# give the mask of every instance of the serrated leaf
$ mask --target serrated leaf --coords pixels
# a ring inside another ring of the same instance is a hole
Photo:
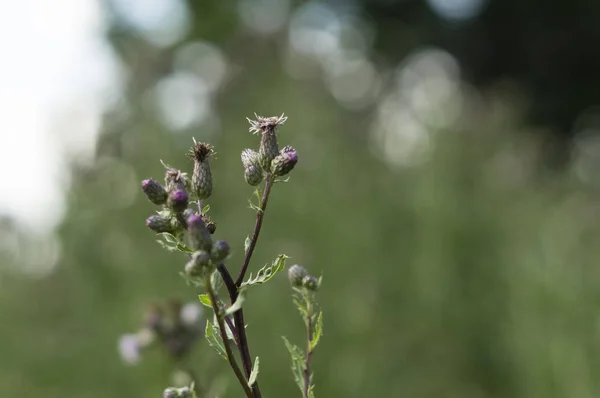
[[[250,376],[248,382],[248,386],[251,387],[256,381],[259,371],[259,357],[256,357]]]
[[[319,342],[320,339],[323,333],[323,324],[322,315],[323,315],[322,311],[320,311],[315,324],[313,333],[312,338],[309,345],[310,349],[311,353],[312,352]]]
[[[293,301],[300,313],[302,317],[302,318],[306,318],[308,315],[307,303],[306,303],[304,295],[303,295],[299,293],[293,295]]]
[[[254,191],[253,195],[257,198],[258,208],[259,211],[262,212],[262,194],[259,188],[257,187]]]
[[[207,324],[205,330],[205,336],[207,340],[209,345],[215,349],[217,353],[225,359],[227,359],[226,351],[217,326],[213,324],[207,320]]]
[[[212,287],[215,292],[219,292],[220,289],[223,283],[223,281],[220,272],[216,271],[215,270],[211,276],[211,283]]]
[[[247,236],[244,243],[244,252],[247,253],[248,251],[248,249],[251,243],[251,240],[249,236]]]
[[[285,344],[290,354],[292,362],[292,373],[297,384],[301,392],[303,391],[304,387],[304,356],[303,352],[300,348],[296,346],[291,344],[286,338],[282,336]]]
[[[193,253],[193,251],[184,243],[176,237],[170,233],[165,232],[163,233],[157,233],[164,241],[158,241],[165,249],[169,251],[173,251],[177,250],[186,253]]]
[[[206,306],[210,308],[212,308],[212,303],[208,294],[199,294],[198,297],[201,303]]]
[[[262,284],[267,282],[274,277],[275,274],[285,268],[285,263],[288,256],[281,254],[275,259],[271,265],[266,265],[260,269],[258,271],[254,278],[251,273],[247,281],[243,282],[240,286],[240,288],[253,286],[258,284]]]
[[[229,327],[227,323],[225,323],[226,329],[226,333],[228,340],[234,340],[235,342],[235,338],[233,332]],[[213,314],[213,323],[217,329],[217,333],[219,332],[218,327],[218,323],[217,319],[216,314]],[[235,323],[233,319],[231,318],[229,318],[231,321],[234,327],[235,327]]]
[[[277,183],[285,183],[289,182],[290,178],[290,176],[285,177],[287,178],[281,179],[275,179],[274,182]]]
[[[236,312],[242,308],[242,305],[246,298],[246,291],[247,290],[242,287],[240,287],[239,293],[235,301],[225,312],[225,316],[231,315],[232,314]]]
[[[182,271],[178,273],[185,281],[188,286],[199,287],[203,287],[204,285],[203,281],[199,280],[201,279],[191,277],[186,274]]]

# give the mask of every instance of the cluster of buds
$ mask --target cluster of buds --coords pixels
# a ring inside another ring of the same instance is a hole
[[[187,228],[190,246],[193,252],[190,256],[190,260],[186,265],[184,270],[187,276],[194,277],[203,278],[211,274],[215,269],[217,264],[223,261],[229,255],[230,249],[227,242],[220,240],[213,242],[209,228],[201,216],[193,214],[187,218]]]
[[[283,149],[279,150],[277,138],[277,130],[278,126],[283,125],[288,118],[283,115],[276,117],[263,117],[256,115],[256,120],[247,119],[251,123],[250,132],[262,135],[258,152],[251,149],[246,149],[242,151],[241,158],[244,169],[244,177],[246,182],[250,185],[255,186],[261,183],[266,174],[272,174],[276,176],[283,176],[289,173],[294,167],[298,160],[296,151],[290,146],[285,146]]]
[[[316,292],[318,289],[320,284],[318,279],[308,273],[308,272],[305,268],[297,264],[292,266],[288,270],[288,277],[292,286],[293,287],[299,289],[305,289],[308,291]]]
[[[195,200],[197,204],[202,200],[208,198],[212,192],[212,179],[209,161],[214,149],[208,144],[194,142],[194,146],[190,150],[189,156],[194,159],[194,170],[191,181],[186,174],[177,169],[165,165],[165,186],[152,179],[143,180],[141,185],[144,193],[152,203],[162,207],[157,213],[146,219],[146,226],[157,233],[169,233],[177,236],[182,234],[187,227],[187,219],[192,215],[198,214],[190,206]],[[216,226],[205,214],[201,215],[210,233],[214,233]]]
[[[198,303],[190,303],[183,305],[178,301],[174,300],[163,306],[154,305],[149,309],[139,331],[135,333],[122,335],[119,341],[119,349],[122,359],[129,364],[137,364],[141,358],[142,351],[154,345],[162,345],[171,357],[177,359],[188,353],[195,342],[202,333],[202,327],[201,322],[203,309]]]

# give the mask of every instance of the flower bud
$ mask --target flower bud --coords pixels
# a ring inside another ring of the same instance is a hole
[[[223,261],[229,254],[230,252],[230,248],[227,242],[223,240],[217,240],[213,245],[211,253],[211,259],[216,263]]]
[[[162,397],[165,398],[179,398],[179,390],[173,387],[167,387],[163,392]]]
[[[203,214],[202,217],[202,218],[205,223],[206,227],[211,235],[215,233],[216,229],[216,224],[207,214]]]
[[[308,275],[308,274],[307,270],[303,267],[297,264],[292,266],[288,269],[288,278],[290,282],[293,287],[302,287],[303,278]]]
[[[251,166],[255,166],[259,164],[259,153],[251,149],[244,149],[241,154],[241,160],[244,168],[247,168]]]
[[[168,192],[171,192],[175,190],[185,190],[189,187],[189,182],[187,178],[187,174],[180,171],[180,170],[168,167],[165,173],[165,181],[166,187]]]
[[[197,250],[203,250],[210,251],[212,247],[212,239],[209,231],[202,217],[194,214],[190,216],[187,220],[187,225],[190,242],[192,249]]]
[[[310,275],[307,275],[303,277],[302,282],[302,286],[306,289],[312,291],[317,291],[319,286],[318,285],[318,281],[314,276]]]
[[[150,229],[157,233],[163,233],[165,232],[172,233],[175,229],[170,219],[159,215],[152,215],[146,219],[146,226]]]
[[[279,155],[279,149],[276,134],[277,127],[285,122],[287,119],[283,114],[278,117],[269,117],[267,118],[256,115],[257,119],[256,121],[248,119],[251,125],[250,130],[252,132],[261,134],[261,140],[259,148],[259,163],[265,172],[270,172],[271,168],[271,163],[274,158]]]
[[[188,206],[188,208],[184,210],[182,216],[183,214],[183,219],[186,220],[192,215],[196,214],[195,210],[193,208],[189,208]]]
[[[251,165],[245,169],[244,172],[244,178],[246,182],[247,183],[252,186],[255,186],[261,183],[263,179],[263,171],[259,166],[255,165]]]
[[[198,277],[203,277],[207,273],[211,271],[210,254],[203,250],[199,250],[192,253],[190,261],[186,265],[184,269],[185,273],[189,276]]]
[[[192,147],[188,156],[194,159],[194,168],[192,176],[192,192],[196,195],[197,199],[205,199],[211,196],[212,190],[212,176],[209,161],[210,157],[213,153],[213,149],[211,145],[204,143],[196,143],[194,140],[194,146]]]
[[[168,195],[166,189],[159,183],[151,179],[143,180],[141,185],[143,191],[149,200],[153,203],[157,205],[161,205],[165,203],[167,199]]]
[[[291,146],[287,146],[283,148],[278,156],[274,158],[271,164],[271,172],[278,176],[283,176],[289,173],[294,167],[298,160],[298,157],[296,152]]]
[[[193,395],[191,390],[188,386],[184,386],[178,390],[179,396],[179,398],[191,398]]]
[[[184,190],[175,190],[170,193],[168,199],[168,204],[171,209],[176,213],[180,213],[187,209],[188,205],[188,193]]]

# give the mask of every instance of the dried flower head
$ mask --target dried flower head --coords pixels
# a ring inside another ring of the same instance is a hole
[[[188,188],[189,182],[187,178],[187,173],[185,173],[180,170],[171,167],[163,163],[166,169],[165,174],[165,183],[166,187],[169,192],[176,190],[185,190]]]
[[[254,133],[261,132],[261,139],[259,149],[259,163],[263,170],[268,173],[271,171],[271,163],[274,158],[279,155],[279,149],[276,134],[278,126],[283,124],[288,119],[283,114],[278,117],[264,117],[256,115],[257,120],[248,119],[251,126],[250,131]]]
[[[194,168],[192,176],[192,192],[196,195],[197,199],[205,199],[211,196],[212,190],[212,176],[209,162],[210,158],[214,153],[213,147],[209,144],[205,143],[197,143],[194,138],[194,144],[187,155],[194,160]]]
[[[275,131],[276,127],[285,123],[287,119],[283,113],[281,116],[265,117],[260,116],[255,113],[256,120],[247,119],[251,126],[249,129],[249,131],[255,134],[260,132],[263,133],[267,131]]]

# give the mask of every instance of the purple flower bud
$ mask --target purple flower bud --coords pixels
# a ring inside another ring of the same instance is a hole
[[[210,252],[212,245],[212,239],[209,231],[204,221],[201,216],[197,215],[191,215],[187,220],[189,238],[191,246],[193,250],[205,250]]]
[[[168,200],[168,204],[171,209],[176,213],[180,213],[187,209],[188,205],[188,193],[184,190],[175,190],[169,194]]]
[[[255,165],[251,165],[245,169],[244,172],[244,178],[246,182],[247,183],[252,186],[255,186],[261,183],[263,179],[263,171],[259,166]]]
[[[288,277],[292,286],[295,287],[302,287],[302,282],[304,277],[308,275],[308,273],[306,269],[301,266],[296,264],[297,265],[292,265],[288,270]]]
[[[222,261],[228,256],[230,252],[230,248],[227,242],[222,240],[217,240],[213,245],[211,253],[211,257],[213,261],[213,262],[217,263]]]
[[[298,161],[297,152],[290,146],[286,146],[280,151],[279,155],[274,158],[271,164],[271,172],[278,176],[283,176],[289,173],[294,167]]]
[[[146,219],[146,226],[153,231],[157,233],[162,233],[166,232],[170,233],[174,232],[173,224],[170,219],[159,215],[152,215]]]
[[[161,205],[165,203],[167,199],[168,195],[166,189],[159,183],[151,179],[143,180],[141,185],[143,191],[149,200],[153,203],[157,205]]]

